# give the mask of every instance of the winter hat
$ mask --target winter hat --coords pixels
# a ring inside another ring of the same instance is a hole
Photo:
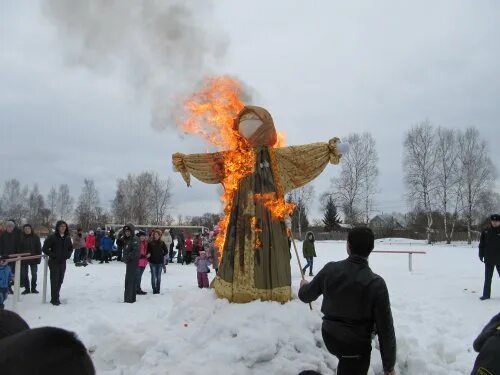
[[[30,328],[24,319],[16,313],[12,311],[6,310],[0,310],[0,339],[4,338],[22,331],[27,330]]]
[[[500,214],[493,214],[492,216],[491,214],[490,220],[493,221],[500,221]]]
[[[89,235],[94,235],[94,231],[90,230],[92,231],[89,231]]]
[[[0,363],[3,374],[41,374],[64,375],[68,374],[77,375],[95,375],[95,369],[87,349],[74,333],[59,328],[51,327],[42,327],[38,328],[25,330],[0,340]]]
[[[147,235],[145,231],[141,230],[139,230],[137,234],[137,237],[144,236],[146,236]]]
[[[200,251],[199,254],[201,257],[205,257],[206,256],[206,252],[204,251]]]
[[[14,228],[15,226],[15,222],[11,220],[9,220],[5,222],[5,227],[10,227]]]
[[[152,231],[152,236],[155,232],[156,233],[161,237],[163,235],[163,231],[162,233],[161,229],[157,229],[159,228],[155,229]]]

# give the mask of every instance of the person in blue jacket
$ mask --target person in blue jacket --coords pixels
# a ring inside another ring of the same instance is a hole
[[[8,295],[10,282],[11,282],[13,278],[13,274],[10,267],[6,262],[9,256],[2,256],[0,259],[0,309],[4,309],[4,303],[6,300]]]
[[[114,240],[110,237],[108,232],[107,232],[100,242],[101,255],[101,259],[100,264],[104,263],[102,262],[108,263],[111,258],[112,251],[113,245]]]

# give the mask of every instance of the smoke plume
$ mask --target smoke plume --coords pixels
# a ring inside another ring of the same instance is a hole
[[[194,86],[210,73],[210,67],[217,63],[225,54],[227,43],[226,37],[219,32],[211,19],[212,9],[212,1],[166,0],[84,0],[78,1],[56,0],[45,0],[43,12],[55,26],[63,47],[66,60],[69,64],[84,66],[100,74],[118,72],[123,75],[141,97],[145,97],[151,104],[151,123],[154,128],[161,129],[173,124],[172,118],[173,108],[179,104],[179,99],[190,92]]]

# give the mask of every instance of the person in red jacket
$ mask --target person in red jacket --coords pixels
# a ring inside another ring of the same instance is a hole
[[[86,257],[83,257],[84,261],[84,263],[86,263],[85,258],[90,263],[92,263],[93,253],[95,249],[96,242],[96,238],[93,231],[90,231],[86,237],[85,240],[86,253]]]
[[[193,240],[191,235],[188,235],[186,240],[185,241],[185,249],[186,255],[185,260],[186,264],[190,264],[192,261],[193,244]]]

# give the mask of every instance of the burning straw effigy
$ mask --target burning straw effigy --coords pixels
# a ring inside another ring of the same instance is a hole
[[[221,151],[212,153],[188,154],[177,153],[172,156],[174,169],[180,172],[185,182],[190,185],[192,176],[207,184],[223,184],[224,217],[219,224],[220,230],[215,243],[222,256],[218,273],[212,284],[218,296],[233,302],[244,303],[259,299],[285,302],[291,299],[290,247],[285,218],[293,213],[294,205],[284,201],[285,194],[310,182],[322,172],[328,163],[338,164],[342,155],[338,137],[328,141],[299,146],[283,147],[284,137],[277,133],[270,113],[264,108],[245,105],[241,100],[241,88],[236,80],[226,77],[209,80],[205,88],[191,97],[186,103],[187,118],[182,125],[184,131],[200,135]]]

